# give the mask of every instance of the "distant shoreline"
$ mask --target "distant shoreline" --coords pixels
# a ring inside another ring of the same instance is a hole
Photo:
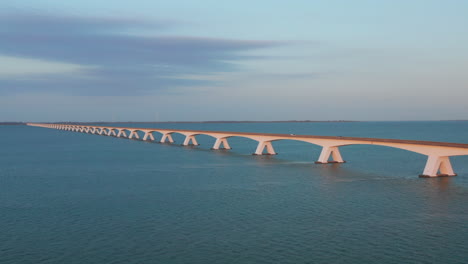
[[[135,122],[131,121],[121,122],[106,122],[108,121],[102,122],[77,122],[79,123],[94,124],[101,123],[99,124],[119,123],[117,124],[124,123],[143,123],[147,124],[170,123],[306,123],[327,122],[359,122],[357,121],[351,121],[341,120],[321,121],[305,120],[301,120],[271,121],[224,121],[220,120],[218,121],[162,121],[158,122],[154,121],[149,121]]]
[[[330,122],[361,122],[359,121],[337,120],[324,121],[302,120],[268,121],[225,121],[219,120],[221,121],[158,121],[160,122],[152,121],[137,121],[139,122],[131,121],[121,121],[117,122],[103,121],[81,122],[68,121],[52,122],[39,122],[41,123],[45,123],[76,124],[144,124],[177,123],[307,123]],[[0,122],[0,125],[23,125],[27,123],[37,123],[35,122]]]
[[[0,122],[0,125],[24,125],[27,123],[48,123],[55,124],[53,123],[66,124],[163,124],[186,123],[206,123],[210,124],[215,123],[339,123],[362,122],[442,122],[446,121],[463,122],[467,122],[468,120],[416,120],[394,121],[364,121],[342,120],[314,121],[315,120],[287,120],[265,121],[223,121],[218,121],[158,121],[160,122],[152,121],[141,121],[137,122],[131,121],[121,121],[117,122],[105,121],[79,122],[70,121],[50,122]]]

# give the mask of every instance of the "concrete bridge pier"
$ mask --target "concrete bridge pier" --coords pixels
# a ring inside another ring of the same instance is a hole
[[[451,176],[455,176],[457,175],[453,170],[450,160],[448,156],[438,156],[430,155],[432,156],[428,156],[428,158],[423,174],[422,174],[418,176],[424,178],[435,177]]]
[[[118,129],[119,132],[117,133],[117,137],[121,137],[122,136],[127,137],[127,135],[124,129]]]
[[[231,149],[231,148],[227,140],[227,138],[216,138],[216,140],[213,147],[211,149],[213,150],[224,149],[228,150]],[[223,147],[220,146],[222,145]]]
[[[165,143],[166,141],[170,141],[168,142],[173,143],[174,141],[172,137],[171,133],[165,133],[164,135],[163,133],[162,139],[161,137],[160,143]]]
[[[342,158],[341,154],[338,147],[336,146],[331,147],[327,146],[323,146],[321,153],[319,157],[318,161],[314,162],[317,164],[337,163],[345,163],[345,162]],[[330,158],[331,156],[332,160],[330,162]]]
[[[144,141],[148,140],[148,138],[153,141],[155,140],[154,136],[153,136],[152,132],[145,132],[145,134],[143,138]]]
[[[134,137],[137,139],[138,139],[140,138],[136,130],[131,130],[129,135],[128,138],[131,139]]]
[[[259,143],[256,149],[255,153],[252,154],[254,155],[277,155],[277,154],[274,149],[272,145],[271,141],[259,141]],[[263,153],[266,148],[267,152],[266,154],[263,154]]]
[[[116,136],[116,133],[114,129],[109,129],[108,133],[106,134],[109,136]]]
[[[199,145],[195,137],[195,135],[187,135],[182,145],[185,146],[195,146]]]

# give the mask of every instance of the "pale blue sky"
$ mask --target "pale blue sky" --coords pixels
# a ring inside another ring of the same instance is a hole
[[[432,1],[428,0],[392,1],[337,1],[166,1],[24,0],[2,1],[0,13],[0,121],[84,121],[255,120],[421,120],[468,119],[468,0]]]

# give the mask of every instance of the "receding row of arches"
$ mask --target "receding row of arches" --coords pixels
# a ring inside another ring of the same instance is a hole
[[[173,135],[178,135],[183,137],[183,146],[194,146],[198,145],[197,136],[204,135],[215,139],[212,149],[216,150],[221,149],[232,149],[228,141],[232,138],[243,138],[252,140],[258,142],[254,155],[277,155],[272,142],[288,140],[304,142],[323,147],[318,159],[315,163],[325,164],[330,163],[344,163],[339,147],[351,145],[377,145],[407,150],[428,156],[428,160],[425,168],[422,177],[455,176],[452,167],[448,154],[459,155],[468,155],[468,149],[463,152],[457,150],[450,152],[449,147],[416,145],[412,144],[399,144],[375,141],[343,140],[334,140],[319,138],[304,137],[292,135],[285,138],[276,136],[272,134],[244,133],[233,132],[233,135],[228,132],[204,131],[178,130],[143,128],[121,127],[87,126],[77,125],[46,124],[34,124],[40,126],[72,131],[132,139],[138,139],[146,141],[154,141],[162,143],[175,143]]]

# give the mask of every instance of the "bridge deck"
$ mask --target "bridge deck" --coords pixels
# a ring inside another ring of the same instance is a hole
[[[246,132],[215,131],[174,129],[102,126],[86,125],[60,124],[40,124],[28,123],[27,125],[46,127],[65,130],[75,127],[77,131],[102,135],[103,133],[108,136],[114,135],[118,137],[123,136],[130,139],[135,137],[140,138],[135,131],[141,131],[145,133],[143,140],[156,140],[150,132],[158,132],[164,134],[159,142],[164,143],[168,141],[172,143],[174,142],[170,134],[177,133],[184,135],[185,139],[182,145],[186,146],[191,145],[198,145],[195,135],[208,135],[216,138],[216,141],[212,149],[218,150],[222,144],[224,149],[231,149],[227,140],[227,138],[236,136],[249,138],[258,141],[258,145],[253,155],[276,155],[276,153],[271,142],[279,140],[290,140],[303,141],[322,146],[322,150],[320,156],[316,162],[321,164],[332,163],[345,163],[338,148],[342,146],[358,144],[372,144],[399,148],[414,152],[428,156],[427,162],[421,177],[456,176],[453,170],[449,157],[453,156],[468,155],[468,144],[462,143],[456,143],[413,140],[390,139],[359,137],[327,136],[268,133]],[[124,130],[128,130],[131,133],[127,136]]]
[[[354,141],[366,141],[370,144],[374,143],[390,143],[407,144],[420,145],[435,146],[448,147],[468,149],[468,144],[460,143],[441,142],[431,141],[409,140],[376,138],[354,137],[330,136],[308,135],[267,133],[245,132],[219,131],[194,130],[176,129],[145,128],[129,127],[122,127],[100,126],[89,126],[91,127],[110,128],[132,130],[158,131],[175,132],[186,132],[198,134],[226,134],[236,136],[247,136],[251,135],[256,136],[260,136],[277,137],[287,139],[329,139],[333,140]]]

